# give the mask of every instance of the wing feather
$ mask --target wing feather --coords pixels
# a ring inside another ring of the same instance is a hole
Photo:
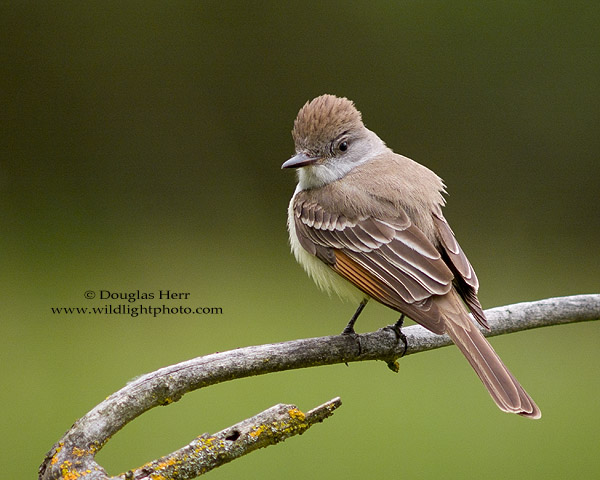
[[[459,295],[467,305],[476,321],[484,327],[489,329],[488,323],[477,295],[479,284],[475,271],[455,238],[454,233],[441,212],[441,208],[437,207],[433,212],[434,225],[436,226],[439,236],[443,256],[453,272],[455,276],[454,284]]]
[[[296,232],[302,246],[309,252],[325,261],[338,273],[367,293],[392,308],[403,311],[405,305],[419,302],[433,295],[443,295],[451,289],[454,276],[435,247],[416,226],[411,223],[405,212],[400,211],[397,218],[386,221],[366,216],[351,220],[347,217],[327,212],[316,202],[303,201],[300,194],[294,206]],[[333,250],[333,256],[327,250]]]

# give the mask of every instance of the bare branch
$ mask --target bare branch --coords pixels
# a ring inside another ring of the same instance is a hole
[[[177,480],[189,480],[253,451],[282,441],[297,434],[301,434],[314,424],[321,422],[328,417],[342,404],[338,397],[304,414],[294,405],[279,404],[264,411],[257,415],[212,435],[206,434],[201,435],[184,447],[166,456],[148,463],[138,469],[119,475],[119,479],[150,480],[156,477]]]
[[[104,480],[110,478],[102,467],[95,462],[94,456],[111,437],[133,419],[152,408],[177,401],[186,393],[199,388],[234,379],[292,369],[346,362],[373,360],[383,360],[394,370],[397,366],[396,359],[404,355],[435,349],[450,344],[448,337],[435,335],[419,326],[411,326],[401,330],[407,340],[407,345],[400,341],[394,328],[384,328],[377,331],[358,335],[340,335],[307,339],[242,348],[200,357],[161,369],[138,378],[110,396],[78,421],[48,453],[39,470],[39,479],[77,478]],[[546,326],[600,319],[600,294],[556,298],[495,308],[486,312],[492,331],[483,333],[492,336]],[[291,416],[303,416],[294,406],[277,406],[239,424],[240,437],[229,442],[243,444],[244,440],[263,425],[267,416],[287,411],[287,422],[294,434],[301,433],[313,423],[305,419],[316,415],[316,422],[325,418],[340,404],[334,400],[306,414],[304,422],[292,423]],[[181,464],[176,475],[163,463],[156,461],[115,478],[141,479],[145,468],[171,479],[194,478],[181,471],[188,469]],[[265,444],[246,443],[247,449],[240,447],[240,455],[234,454],[238,445],[218,451],[229,461],[252,450],[284,440],[291,430],[271,430],[271,438],[265,437]],[[211,436],[201,436],[185,447],[164,458],[174,461],[182,458],[184,449],[192,450],[208,438],[227,438],[237,425]],[[217,466],[211,463],[210,452],[205,452],[207,464],[198,456],[197,463],[189,467],[194,476]],[[305,422],[308,427],[300,428]]]

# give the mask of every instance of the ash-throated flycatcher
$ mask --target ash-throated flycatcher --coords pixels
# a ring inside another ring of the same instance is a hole
[[[320,288],[361,303],[344,332],[354,333],[353,324],[368,300],[372,298],[414,320],[436,334],[448,334],[463,353],[501,410],[539,419],[542,412],[509,371],[468,315],[466,306],[480,325],[489,328],[477,295],[478,279],[442,213],[444,184],[435,173],[406,157],[395,153],[374,133],[364,126],[360,113],[349,99],[323,95],[305,104],[299,112],[292,131],[296,153],[281,168],[297,168],[299,182],[289,206],[288,225],[292,250],[296,258]]]

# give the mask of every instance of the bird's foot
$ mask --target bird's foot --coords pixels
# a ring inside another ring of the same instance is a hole
[[[405,316],[403,313],[397,322],[384,328],[387,329],[392,330],[396,336],[398,340],[402,341],[403,345],[404,345],[402,357],[407,349],[408,345],[406,336],[403,333],[401,329],[402,328]]]
[[[346,326],[341,333],[343,335],[357,335],[354,329],[354,327],[353,322],[349,322]]]

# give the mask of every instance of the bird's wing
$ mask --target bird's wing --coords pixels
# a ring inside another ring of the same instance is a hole
[[[435,333],[445,333],[444,319],[432,297],[448,293],[452,288],[455,275],[443,259],[441,253],[411,221],[404,211],[398,210],[394,219],[381,220],[370,216],[363,216],[353,219],[326,211],[320,204],[310,200],[301,195],[297,195],[294,202],[295,230],[301,245],[310,253],[318,257],[338,273],[370,296],[384,304],[407,315]]]

